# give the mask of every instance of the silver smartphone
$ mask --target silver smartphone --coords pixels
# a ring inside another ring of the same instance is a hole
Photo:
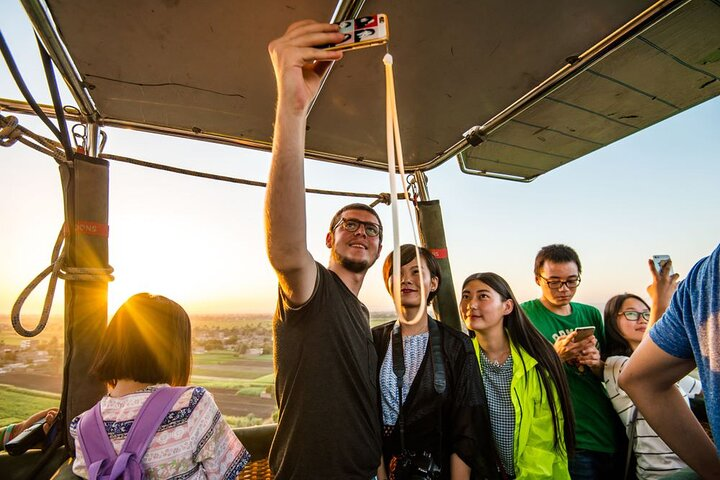
[[[574,330],[577,332],[572,342],[579,342],[589,337],[594,334],[595,328],[594,326],[587,326],[585,327],[579,327]]]
[[[670,255],[653,255],[652,259],[656,270],[659,274],[664,265],[670,260]],[[671,264],[670,272],[669,270],[669,275],[672,276],[674,272]]]

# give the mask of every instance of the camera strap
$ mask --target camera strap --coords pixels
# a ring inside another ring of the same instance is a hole
[[[435,321],[428,317],[429,335],[431,343],[431,360],[433,364],[434,382],[435,391],[440,395],[444,394],[446,387],[446,381],[441,342],[439,327]]]
[[[404,359],[403,343],[402,336],[400,329],[400,323],[396,322],[391,335],[393,363],[393,371],[396,377],[398,389],[398,411],[397,426],[399,430],[400,442],[401,450],[405,450],[404,439],[404,422],[402,394],[403,381],[406,370]],[[445,391],[446,387],[446,381],[439,326],[428,316],[428,326],[431,355],[430,354],[431,367],[433,370],[433,381],[435,390],[438,395],[442,395]]]
[[[398,409],[397,426],[399,430],[401,452],[405,450],[404,437],[404,426],[403,409],[402,392],[403,380],[406,369],[405,367],[402,336],[400,329],[400,323],[396,322],[391,335],[393,362],[393,371],[396,377],[398,393]]]

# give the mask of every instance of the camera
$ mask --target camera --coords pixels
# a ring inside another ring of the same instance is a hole
[[[399,456],[395,456],[391,459],[389,467],[389,476],[390,480],[435,480],[440,478],[441,468],[434,461],[432,456],[429,452],[425,451],[421,453],[412,452],[407,450],[402,452]]]
[[[44,440],[46,436],[43,429],[43,425],[45,424],[45,417],[30,426],[7,443],[4,448],[9,455],[20,455],[26,451]]]

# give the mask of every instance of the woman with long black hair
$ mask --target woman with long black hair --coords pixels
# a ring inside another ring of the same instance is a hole
[[[568,458],[574,451],[574,420],[566,377],[559,359],[553,348],[532,324],[520,306],[506,281],[494,272],[471,274],[463,283],[460,310],[467,326],[474,334],[472,341],[475,348],[488,401],[493,434],[504,476],[519,479],[569,479]]]

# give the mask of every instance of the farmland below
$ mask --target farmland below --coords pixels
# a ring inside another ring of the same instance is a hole
[[[191,318],[193,329],[193,365],[191,384],[205,387],[212,393],[220,409],[232,426],[247,426],[272,422],[276,413],[272,351],[271,317],[260,315],[196,315]],[[15,333],[7,316],[0,316],[0,425],[18,421],[37,411],[58,405],[62,388],[63,327],[61,318],[53,317],[40,335],[31,339],[23,338]],[[372,314],[371,326],[393,319],[392,314]],[[38,320],[31,315],[22,321],[27,326],[33,326]]]

